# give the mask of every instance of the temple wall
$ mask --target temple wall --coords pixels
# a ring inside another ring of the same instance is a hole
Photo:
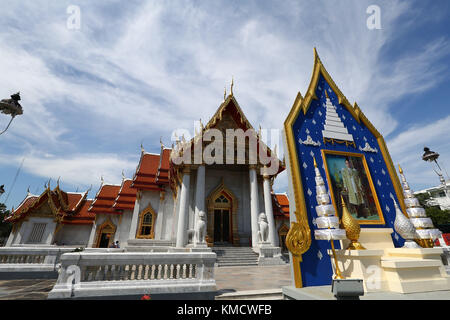
[[[133,212],[132,210],[124,210],[121,217],[120,222],[116,231],[115,237],[114,241],[119,241],[119,246],[123,248],[126,244],[128,240],[131,224]]]
[[[35,223],[40,223],[45,224],[45,228],[42,235],[40,242],[36,243],[31,243],[34,244],[45,244],[50,245],[52,241],[55,228],[56,224],[53,218],[39,217],[30,217],[28,220],[23,222],[15,237],[13,241],[13,245],[31,244],[30,241],[29,243],[29,238]]]
[[[159,239],[166,240],[171,240],[175,238],[173,234],[174,214],[173,215],[174,209],[174,202],[173,193],[171,189],[167,188],[166,192],[165,197],[162,203],[162,210],[159,211],[163,212],[162,220],[163,218],[162,225],[162,233]]]
[[[92,226],[91,224],[87,225],[72,225],[66,224],[61,227],[61,229],[56,233],[54,241],[58,245],[67,245],[71,246],[72,245],[87,246]]]

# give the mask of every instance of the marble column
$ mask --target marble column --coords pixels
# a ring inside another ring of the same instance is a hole
[[[276,235],[274,216],[273,213],[272,198],[270,190],[270,180],[269,176],[265,175],[264,174],[264,179],[263,184],[264,194],[265,212],[267,219],[269,227],[269,240],[273,247],[278,247],[279,243],[278,238]]]
[[[259,210],[259,203],[257,177],[256,167],[250,166],[249,174],[250,182],[250,207],[251,219],[252,241],[252,247],[258,247],[258,236],[257,236],[259,228],[258,225],[258,218],[260,213]]]
[[[190,170],[188,168],[184,170],[182,182],[180,194],[180,198],[178,219],[177,232],[176,247],[183,247],[186,245],[187,231],[187,221],[189,202],[190,175]]]
[[[205,208],[205,165],[200,165],[197,170],[196,182],[195,199],[195,209],[194,226],[194,230],[197,230],[197,223],[198,217],[200,212],[204,212],[206,215]],[[197,239],[195,236],[195,243],[196,243],[205,239]]]

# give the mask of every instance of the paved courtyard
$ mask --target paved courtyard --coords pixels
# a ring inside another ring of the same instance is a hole
[[[218,291],[222,293],[229,292],[280,288],[284,286],[292,285],[289,265],[282,266],[272,266],[250,267],[221,267],[215,269],[215,273],[216,283]]]
[[[35,279],[31,280],[4,280],[0,281],[0,300],[40,300],[47,299],[48,292],[52,289],[56,279],[40,279]]]
[[[215,269],[217,288],[220,293],[252,290],[281,288],[282,286],[291,285],[289,266],[285,266],[243,267],[221,267]],[[47,294],[52,288],[57,279],[51,280],[46,279],[38,280],[4,280],[0,281],[0,300],[40,300],[47,299]]]

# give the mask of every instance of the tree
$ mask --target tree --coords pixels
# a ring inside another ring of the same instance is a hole
[[[425,209],[427,215],[432,221],[435,226],[442,231],[445,226],[446,230],[450,224],[450,210],[442,210],[437,206],[431,206],[427,203],[431,196],[427,193],[421,193],[416,195],[416,197],[419,201],[420,205]]]
[[[10,214],[10,212],[3,203],[0,203],[0,220],[1,218],[0,227],[0,238],[6,238],[8,237],[10,233],[12,228],[12,224],[8,222],[3,222],[3,221],[6,216]]]

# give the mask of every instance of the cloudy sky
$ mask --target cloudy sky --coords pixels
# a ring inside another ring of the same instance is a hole
[[[351,103],[355,101],[384,136],[394,162],[401,164],[413,188],[417,190],[440,182],[430,166],[420,159],[425,145],[441,154],[441,163],[450,170],[450,148],[449,76],[450,46],[448,21],[450,1],[380,1],[376,0],[270,1],[259,0],[221,1],[120,1],[116,0],[80,1],[20,1],[0,0],[0,99],[20,90],[25,114],[14,120],[9,130],[0,137],[0,184],[5,184],[6,192],[0,199],[10,207],[19,205],[30,185],[30,192],[39,194],[50,177],[54,186],[59,175],[66,191],[85,190],[92,184],[94,197],[103,175],[106,182],[120,183],[122,169],[128,177],[132,177],[139,158],[141,142],[148,152],[158,152],[160,136],[166,145],[170,145],[172,131],[183,127],[193,132],[193,122],[201,118],[206,123],[223,100],[224,86],[229,86],[232,76],[235,80],[234,94],[253,126],[271,129],[281,128],[298,91],[305,93],[311,76],[315,46],[328,71]],[[372,4],[380,7],[381,29],[369,29],[367,8]],[[281,174],[275,185],[276,191],[287,191],[287,175]],[[80,29],[75,26],[71,8],[75,4],[80,10]],[[4,128],[10,118],[0,114],[0,129]]]

